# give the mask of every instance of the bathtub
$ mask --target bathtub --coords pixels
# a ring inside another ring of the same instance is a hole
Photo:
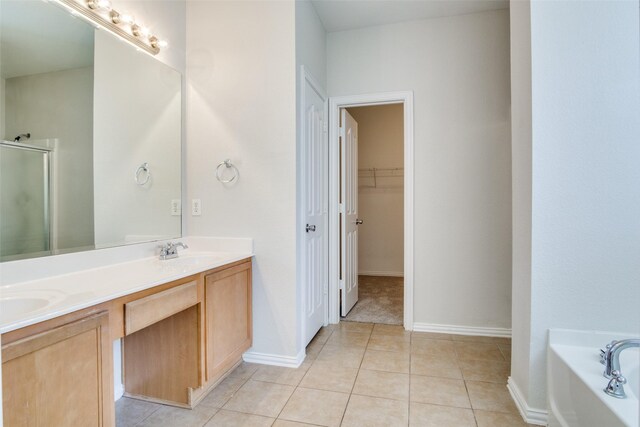
[[[640,427],[639,403],[640,389],[639,377],[640,363],[640,348],[627,349],[620,354],[621,371],[628,381],[625,387],[627,399],[618,399],[605,394],[603,390],[610,381],[603,376],[604,366],[600,362],[600,349],[613,340],[636,337],[611,333],[551,329],[549,333],[547,376],[549,423],[549,427]]]

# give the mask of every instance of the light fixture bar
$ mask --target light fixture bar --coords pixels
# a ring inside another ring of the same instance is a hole
[[[112,9],[107,11],[107,17],[101,15],[98,11],[98,0],[91,0],[81,3],[75,0],[54,0],[57,2],[76,12],[85,18],[98,25],[106,29],[139,48],[153,55],[159,54],[161,43],[159,43],[157,37],[148,34],[144,35],[138,32],[138,36],[134,35],[133,27],[140,27],[135,23],[128,23],[122,22],[130,28],[130,32],[113,21],[118,21],[113,19],[114,16],[121,16],[118,12]]]

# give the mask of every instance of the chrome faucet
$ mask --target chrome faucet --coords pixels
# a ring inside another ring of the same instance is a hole
[[[622,351],[628,348],[640,347],[640,339],[624,339],[626,340],[613,341],[606,346],[605,350],[601,350],[601,363],[605,365],[605,370],[603,375],[610,380],[606,388],[604,389],[605,393],[617,398],[625,398],[624,385],[627,382],[621,371],[619,358]]]
[[[177,242],[175,243],[171,242],[167,242],[166,244],[159,246],[160,250],[159,256],[160,260],[166,260],[176,258],[178,257],[178,247],[185,249],[189,248],[187,245],[181,242]]]

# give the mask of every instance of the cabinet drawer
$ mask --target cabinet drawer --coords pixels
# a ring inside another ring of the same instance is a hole
[[[151,295],[125,304],[125,335],[131,334],[164,319],[182,311],[198,303],[197,286],[197,282],[193,281],[156,294]]]

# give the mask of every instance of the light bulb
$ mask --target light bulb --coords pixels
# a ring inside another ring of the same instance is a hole
[[[101,9],[110,10],[111,8],[111,1],[109,0],[87,0],[87,4],[90,9]]]
[[[120,13],[114,10],[112,10],[110,14],[112,22],[115,24],[122,24],[127,25],[131,24],[135,21],[134,17],[130,14],[126,12],[124,13]]]
[[[149,28],[143,25],[140,25],[139,32],[140,35],[144,37],[149,37],[149,36],[151,32]]]
[[[166,40],[159,40],[157,43],[159,48],[164,48],[168,47],[169,44],[168,43]]]
[[[133,24],[135,21],[135,19],[133,15],[129,13],[125,12],[120,14],[120,22],[124,24]]]

